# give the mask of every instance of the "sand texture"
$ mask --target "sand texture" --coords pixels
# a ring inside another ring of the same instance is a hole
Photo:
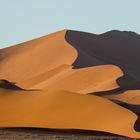
[[[140,37],[138,34],[131,32],[111,31],[100,35],[68,30],[64,30],[55,33],[6,48],[0,50],[0,128],[20,128],[24,127],[31,128],[42,128],[58,130],[75,130],[98,132],[111,134],[133,138],[140,138],[140,60],[140,46]]]

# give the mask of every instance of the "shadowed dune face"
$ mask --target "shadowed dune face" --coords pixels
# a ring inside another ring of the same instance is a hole
[[[119,94],[113,95],[114,94],[108,95],[104,95],[106,94],[102,95],[104,94],[101,95],[109,99],[112,99],[124,102],[137,105],[137,104],[140,105],[140,90],[128,90],[126,91],[125,91]]]
[[[10,82],[6,80],[0,80],[0,88],[2,88],[12,90],[21,90],[23,89],[17,86],[13,83]]]
[[[0,50],[0,79],[5,79],[0,81],[0,127],[30,127],[66,129],[91,130],[105,132],[136,138],[140,138],[140,122],[139,115],[140,93],[139,91],[140,87],[139,64],[140,36],[132,32],[127,32],[113,31],[98,35],[81,32],[67,30],[64,30],[33,40],[7,48]]]
[[[140,61],[139,62],[140,56],[139,54],[140,50],[140,36],[135,33],[131,32],[112,31],[99,35],[75,31],[68,30],[66,34],[66,40],[73,46],[77,49],[78,53],[78,57],[74,63],[75,68],[79,68],[84,67],[97,65],[108,64],[112,64],[116,65],[120,67],[127,73],[134,76],[139,79],[140,79],[140,67],[139,69]]]

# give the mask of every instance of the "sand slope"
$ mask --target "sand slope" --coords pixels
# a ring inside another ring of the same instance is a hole
[[[130,90],[126,91],[120,94],[116,95],[112,95],[104,96],[110,99],[114,99],[120,101],[121,101],[132,104],[136,104],[140,105],[140,90]]]
[[[0,127],[31,127],[63,129],[69,129],[92,130],[101,131],[136,138],[140,138],[140,110],[140,94],[139,90],[140,88],[139,73],[139,58],[138,51],[139,53],[140,36],[135,33],[129,32],[112,31],[101,35],[88,34],[80,32],[63,30],[52,34],[0,50]],[[133,45],[134,53],[132,50],[132,43]],[[133,56],[131,61],[129,56]]]
[[[78,52],[78,57],[74,63],[73,65],[77,68],[93,66],[97,65],[108,64],[113,64],[119,66],[124,72],[129,74],[140,80],[140,67],[139,69],[140,61],[139,62],[140,56],[139,54],[140,50],[140,35],[134,32],[120,31],[115,30],[111,31],[101,34],[98,35],[84,32],[68,30],[66,34],[66,39]]]
[[[61,66],[50,71],[46,73],[41,74],[26,81],[20,82],[22,83],[16,83],[19,85],[24,88],[29,89],[61,89],[73,92],[76,92],[86,94],[91,92],[108,90],[113,89],[118,87],[118,84],[116,83],[116,79],[121,76],[123,75],[123,73],[118,67],[111,65],[99,66],[86,68],[78,69],[72,69],[72,67],[64,65]]]
[[[17,82],[28,79],[39,74],[50,70],[62,64],[66,64],[70,65],[73,63],[77,56],[77,54],[76,50],[67,43],[64,38],[65,37],[65,33],[66,31],[64,30],[59,32],[30,41],[21,44],[8,48],[3,49],[0,51],[0,55],[2,55],[3,59],[0,59],[0,77],[1,77],[14,82]]]
[[[131,137],[136,137],[140,136],[140,133],[138,133],[132,128],[137,118],[135,114],[130,111],[123,108],[107,100],[100,97],[87,95],[81,95],[76,93],[72,93],[64,91],[45,91],[41,92],[37,91],[23,91],[17,92],[19,91],[12,92],[2,89],[4,90],[0,90],[0,112],[2,112],[0,119],[0,126],[4,127],[7,126],[19,126],[28,127],[32,126],[33,127],[52,128],[75,129],[98,130],[109,132],[117,134],[124,135]],[[62,101],[63,98],[63,103]]]

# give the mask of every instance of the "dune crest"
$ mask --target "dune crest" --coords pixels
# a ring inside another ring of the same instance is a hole
[[[59,67],[46,73],[44,73],[26,81],[24,81],[21,83],[16,83],[20,86],[24,88],[33,89],[60,89],[69,91],[73,92],[77,92],[82,94],[86,94],[91,92],[95,92],[104,90],[108,90],[113,89],[119,87],[119,86],[116,81],[116,79],[117,79],[123,75],[123,73],[118,67],[111,65],[99,66],[86,68],[78,69],[72,69],[72,67],[64,65],[63,65]],[[98,77],[95,75],[99,75]],[[78,82],[78,86],[77,84]]]
[[[82,32],[68,30],[64,30],[55,33],[0,50],[0,127],[34,127],[43,128],[66,129],[72,129],[89,130],[107,132],[133,138],[140,138],[140,90],[140,84],[139,53],[140,37],[138,34],[131,32],[111,31],[100,35],[91,34]]]
[[[75,60],[77,56],[77,51],[70,45],[64,40],[66,31],[64,30],[65,31],[56,32],[56,33],[33,40],[20,44],[7,48],[1,50],[0,53],[3,57],[4,58],[0,60],[0,67],[1,65],[0,72],[0,77],[2,77],[6,79],[17,83],[26,80],[44,72],[48,71],[62,64],[64,64],[71,65]]]
[[[130,90],[126,91],[120,94],[116,95],[112,95],[104,96],[110,99],[114,99],[120,101],[121,101],[132,104],[136,104],[140,105],[140,90]]]
[[[133,128],[137,118],[135,114],[130,111],[123,108],[107,100],[100,97],[87,95],[87,96],[69,92],[63,91],[30,91],[28,94],[27,91],[18,92],[18,91],[11,94],[6,94],[7,91],[3,92],[4,93],[0,93],[1,98],[0,99],[1,106],[0,107],[0,113],[3,109],[7,110],[1,114],[0,121],[0,126],[3,127],[9,126],[16,127],[28,127],[33,126],[31,127],[51,128],[72,129],[95,130],[103,131],[131,137],[135,136],[136,137],[140,136],[140,133],[136,132]],[[104,116],[100,115],[104,113]],[[63,102],[61,101],[63,98]]]

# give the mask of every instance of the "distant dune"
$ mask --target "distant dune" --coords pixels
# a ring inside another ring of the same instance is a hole
[[[133,32],[119,31],[115,30],[99,35],[76,31],[68,30],[64,30],[58,32],[6,48],[0,50],[0,113],[0,127],[30,127],[41,128],[85,130],[90,130],[115,134],[133,138],[140,138],[140,60],[140,36]]]

